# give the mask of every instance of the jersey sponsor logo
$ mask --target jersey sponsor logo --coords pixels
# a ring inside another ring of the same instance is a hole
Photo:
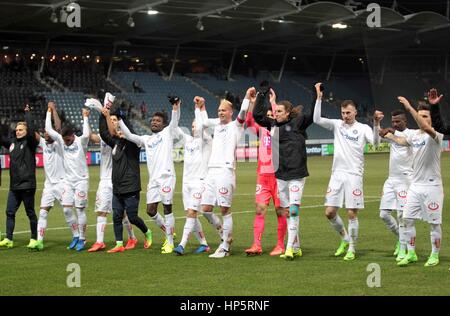
[[[295,185],[293,185],[290,189],[291,192],[299,192],[300,189],[299,186]]]
[[[161,192],[167,193],[171,192],[171,187],[169,186],[163,186],[161,190],[163,191]]]
[[[200,146],[198,145],[196,146],[186,146],[186,152],[190,153],[192,155],[195,151],[199,151],[200,150]]]
[[[147,145],[150,149],[152,149],[158,146],[163,140],[162,138],[158,133],[157,138],[157,139],[153,141],[150,140]]]
[[[64,151],[66,152],[73,153],[78,151],[79,149],[78,144],[76,144],[75,141],[72,145],[68,146],[64,145]]]
[[[340,132],[342,136],[348,140],[356,142],[359,140],[359,136],[356,136],[356,137],[348,135],[348,134],[341,130]]]
[[[352,194],[355,196],[361,196],[362,195],[362,191],[358,189],[354,189],[356,190],[353,190]]]
[[[398,196],[401,198],[406,198],[407,196],[407,191],[403,190],[399,192],[398,191]]]
[[[435,202],[432,202],[428,204],[428,208],[430,211],[434,211],[438,210],[440,206],[439,205],[439,204]]]
[[[222,195],[227,195],[229,191],[228,190],[226,187],[222,187],[219,189],[219,193]]]
[[[418,141],[413,139],[412,143],[412,147],[417,148],[419,148],[425,146],[426,143],[424,139],[422,142],[418,142]]]
[[[263,185],[257,184],[256,187],[256,194],[259,194],[261,192],[262,186]]]
[[[14,150],[15,146],[15,145],[16,144],[12,143],[9,148],[9,151],[12,152]]]
[[[201,199],[202,195],[200,192],[196,192],[194,193],[193,194],[193,198],[199,200]]]
[[[269,136],[264,136],[262,139],[263,145],[267,148],[271,148],[271,137]]]

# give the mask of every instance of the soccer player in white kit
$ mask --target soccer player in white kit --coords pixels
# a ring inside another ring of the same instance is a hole
[[[407,197],[407,193],[411,179],[412,169],[412,157],[413,153],[411,147],[402,146],[390,141],[389,175],[383,186],[383,191],[380,206],[380,217],[386,225],[386,226],[397,238],[394,254],[397,262],[402,260],[406,256],[407,242],[404,235],[404,231],[403,210],[406,204]],[[407,128],[407,121],[405,112],[402,110],[396,110],[391,113],[391,125],[390,132],[399,137],[407,137],[414,131]],[[380,141],[379,134],[380,128],[380,123],[384,116],[383,112],[379,111],[375,111],[374,116],[374,140],[375,146],[378,146]],[[397,213],[398,223],[391,214],[394,209]]]
[[[38,223],[38,237],[35,249],[40,251],[44,249],[44,243],[43,243],[46,227],[47,229],[47,219],[49,211],[54,205],[54,201],[56,200],[62,205],[63,182],[65,175],[63,156],[62,148],[60,144],[49,137],[49,136],[46,132],[44,136],[37,136],[41,150],[42,148],[43,155],[45,178],[44,187],[41,199],[40,207],[40,211]],[[52,108],[52,114],[56,130],[61,131],[61,121],[56,110],[56,106],[54,102],[50,101],[47,106]],[[73,212],[64,213],[69,228],[76,224],[76,219],[73,215]]]
[[[414,117],[420,129],[415,131],[406,137],[400,137],[396,136],[391,133],[387,133],[385,137],[394,141],[400,145],[411,146],[413,150],[413,170],[411,183],[407,194],[408,198],[404,211],[405,232],[408,242],[408,252],[405,258],[397,263],[398,266],[406,266],[411,263],[417,262],[418,258],[415,249],[415,241],[416,237],[415,220],[422,219],[430,224],[430,231],[432,251],[424,267],[435,266],[439,264],[439,253],[441,245],[442,235],[442,231],[441,227],[444,196],[440,166],[441,146],[443,139],[443,134],[436,132],[432,126],[430,107],[427,105],[419,106],[417,112],[404,97],[398,97],[399,101],[404,105],[406,110]]]
[[[364,147],[368,142],[373,144],[373,132],[372,128],[365,124],[360,123],[356,121],[357,110],[353,101],[349,100],[343,101],[341,105],[341,113],[342,119],[329,119],[321,116],[321,102],[323,93],[320,89],[321,83],[317,83],[316,86],[317,97],[313,120],[317,124],[334,132],[334,152],[332,172],[325,199],[325,214],[332,226],[341,235],[341,242],[339,247],[335,253],[335,256],[341,256],[348,247],[348,251],[344,257],[344,261],[350,261],[355,259],[355,248],[358,235],[359,225],[357,215],[359,210],[364,208],[363,184],[364,162]],[[342,207],[344,200],[348,213],[349,224],[348,226],[350,234],[348,234],[343,222],[337,213],[338,209]]]
[[[53,129],[51,122],[52,107],[48,107],[45,125],[45,129],[49,136],[62,147],[63,153],[65,172],[64,189],[62,197],[62,202],[65,215],[73,211],[73,206],[75,206],[77,214],[77,224],[74,223],[71,227],[73,238],[68,248],[80,251],[84,249],[86,236],[87,218],[85,211],[88,199],[89,176],[86,159],[87,146],[89,141],[90,129],[88,119],[90,113],[88,109],[83,108],[82,112],[83,118],[83,134],[79,137],[75,135],[73,126],[65,125],[62,129],[61,135]]]
[[[112,148],[103,141],[99,135],[91,133],[90,138],[92,143],[100,144],[100,151],[101,155],[100,160],[100,180],[97,191],[96,196],[95,211],[97,215],[96,235],[97,237],[96,241],[87,252],[96,252],[105,249],[104,236],[107,223],[107,215],[112,213],[112,200],[113,196],[112,183]],[[126,250],[134,249],[138,241],[134,234],[133,228],[126,215],[125,215],[122,222],[125,227],[126,227],[128,235],[128,241],[125,247]],[[85,105],[99,111],[101,116],[101,111],[102,107],[99,101],[95,99],[88,99]],[[110,109],[115,98],[112,94],[106,92],[103,106]],[[110,118],[112,125],[116,129],[112,132],[116,133],[119,128],[118,119],[115,115],[111,115]]]
[[[233,109],[232,103],[224,99],[220,103],[218,110],[218,119],[208,119],[202,123],[207,127],[214,126],[213,138],[211,155],[209,161],[205,189],[201,202],[204,215],[208,220],[221,234],[222,242],[215,252],[208,257],[214,258],[223,258],[229,255],[233,223],[231,211],[231,206],[233,195],[235,188],[235,173],[236,159],[235,152],[240,138],[244,130],[244,126],[246,115],[250,102],[255,102],[256,98],[256,89],[251,86],[247,91],[236,120],[232,121]],[[213,215],[213,209],[216,203],[220,207],[223,220],[223,228],[217,216]]]
[[[201,211],[201,203],[202,195],[205,189],[205,181],[207,174],[209,157],[211,153],[212,138],[203,127],[203,121],[202,114],[206,113],[205,102],[204,98],[196,96],[194,99],[195,107],[195,119],[192,124],[192,136],[178,128],[179,134],[177,138],[181,138],[184,144],[183,190],[182,191],[184,208],[186,212],[186,222],[183,231],[181,242],[173,251],[179,255],[184,255],[185,248],[190,234],[193,232],[201,245],[193,252],[197,254],[210,251],[204,234],[201,223],[198,217],[198,212]]]
[[[166,240],[161,248],[163,254],[168,254],[173,252],[174,246],[173,240],[175,221],[172,211],[173,196],[176,180],[172,154],[173,150],[173,140],[177,133],[178,123],[180,114],[178,113],[181,102],[179,98],[173,105],[172,115],[170,123],[167,127],[167,121],[165,113],[155,112],[151,121],[151,127],[152,135],[145,135],[141,136],[131,133],[127,126],[120,120],[119,125],[126,139],[134,143],[138,146],[146,150],[148,172],[149,174],[149,183],[147,189],[147,212],[160,228],[165,232]],[[160,202],[163,204],[165,219],[157,212],[157,207]]]

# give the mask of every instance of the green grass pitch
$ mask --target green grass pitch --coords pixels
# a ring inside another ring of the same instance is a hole
[[[378,216],[379,197],[388,169],[388,154],[366,155],[365,190],[366,209],[360,212],[360,235],[357,247],[357,261],[347,262],[332,256],[340,240],[324,216],[323,197],[330,175],[332,157],[310,157],[308,163],[311,176],[307,179],[300,216],[300,231],[304,257],[288,262],[268,255],[276,241],[276,218],[272,206],[268,214],[263,241],[264,255],[257,257],[246,257],[243,250],[251,245],[254,213],[254,196],[256,173],[256,163],[239,163],[237,170],[237,187],[233,203],[234,239],[231,256],[220,260],[208,258],[206,254],[194,255],[190,253],[197,245],[193,236],[187,246],[185,256],[163,255],[159,249],[164,238],[162,232],[151,222],[145,212],[145,193],[141,192],[140,215],[154,232],[154,243],[151,250],[143,250],[143,235],[135,228],[139,241],[138,249],[118,254],[78,252],[66,250],[71,235],[65,223],[61,208],[57,206],[50,212],[44,252],[30,252],[25,247],[29,240],[29,225],[22,205],[18,212],[14,249],[0,249],[0,295],[192,295],[196,296],[213,295],[450,295],[450,228],[446,211],[450,206],[450,195],[448,189],[450,181],[450,154],[444,153],[442,159],[442,167],[446,196],[444,205],[443,238],[440,266],[430,268],[422,267],[431,249],[428,225],[419,221],[417,225],[417,251],[420,262],[405,268],[398,268],[392,255],[395,242],[393,234],[387,230]],[[88,247],[95,241],[95,228],[96,218],[93,210],[100,168],[91,166],[88,217]],[[184,222],[181,197],[182,165],[177,164],[176,169],[178,177],[174,205],[177,236],[181,238]],[[5,212],[9,177],[6,170],[3,175],[3,185],[0,189],[0,229],[5,232]],[[81,269],[81,288],[69,288],[65,281],[70,273],[66,270],[69,263],[78,263]],[[369,287],[366,281],[372,271],[366,271],[369,263],[377,263],[381,268],[381,287]],[[208,241],[214,250],[219,244],[218,235],[202,217],[202,222]],[[35,205],[39,205],[43,184],[43,169],[38,171],[38,190]],[[108,224],[105,239],[109,248],[113,245],[113,226]],[[145,188],[148,180],[146,165],[141,165],[142,187]],[[341,209],[340,214],[345,219],[345,214]]]

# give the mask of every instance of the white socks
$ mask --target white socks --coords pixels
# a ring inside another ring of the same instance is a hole
[[[185,248],[189,237],[191,233],[195,228],[196,222],[196,218],[193,218],[187,217],[186,220],[184,227],[183,234],[180,244],[183,248]]]
[[[76,208],[77,215],[78,219],[78,225],[79,237],[81,240],[85,240],[86,239],[85,235],[87,226],[87,218],[84,208]]]
[[[204,232],[203,231],[202,225],[198,217],[197,216],[195,223],[194,232],[196,237],[198,241],[201,245],[207,245],[207,243]]]
[[[416,227],[415,229],[414,219],[404,219],[405,227],[405,234],[407,242],[407,250],[410,251],[415,251]]]
[[[38,241],[42,241],[44,238],[45,232],[47,225],[48,210],[41,209],[40,212],[39,217],[37,231],[38,229]]]
[[[430,233],[432,249],[432,253],[434,254],[438,254],[440,250],[441,246],[442,231],[441,226],[440,224],[431,224],[431,229]]]
[[[79,237],[79,233],[77,219],[73,212],[73,211],[72,207],[63,207],[63,210],[66,221],[68,225],[71,230],[73,237]]]
[[[166,228],[164,222],[164,218],[157,212],[155,216],[151,217],[151,219],[153,219],[158,227],[159,227],[165,232],[166,232]]]
[[[233,226],[232,214],[228,214],[228,215],[223,216],[223,229],[222,238],[223,240],[221,246],[224,250],[229,251],[230,242],[229,238],[231,237]]]
[[[203,212],[203,215],[208,221],[218,232],[221,239],[222,239],[222,235],[221,231],[222,229],[222,225],[220,220],[218,216],[212,212]]]
[[[358,236],[359,224],[358,218],[353,218],[355,219],[349,219],[349,223],[348,227],[350,238],[349,251],[355,252],[355,249]]]
[[[97,217],[97,221],[96,230],[97,238],[96,242],[99,243],[103,243],[104,241],[104,233],[107,222],[107,220],[106,216],[99,216]]]
[[[334,230],[338,232],[343,240],[347,242],[351,241],[344,226],[344,224],[342,220],[339,215],[336,215],[333,219],[329,219],[329,221]]]
[[[295,240],[296,242],[296,239],[298,244],[298,238],[299,220],[299,216],[293,216],[291,215],[288,219],[288,239],[286,247],[286,249],[293,248]]]
[[[392,233],[398,237],[399,235],[399,228],[395,219],[391,214],[393,212],[389,210],[380,210],[380,217],[384,222],[386,226]]]
[[[397,211],[398,226],[398,230],[400,245],[400,249],[406,251],[407,249],[407,239],[405,235],[405,226],[403,218],[403,211]]]
[[[165,231],[167,240],[170,245],[172,245],[174,244],[173,240],[173,236],[174,232],[175,221],[173,213],[171,213],[166,215],[165,216],[166,221],[165,228],[166,228]]]

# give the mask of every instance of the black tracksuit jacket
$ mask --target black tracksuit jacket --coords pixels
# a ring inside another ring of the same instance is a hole
[[[450,123],[442,114],[440,110],[440,106],[441,105],[437,104],[435,105],[431,105],[431,115],[433,128],[440,133],[441,133],[445,135],[450,135]],[[448,109],[448,105],[447,103],[447,107]]]
[[[27,123],[27,132],[26,136],[20,139],[3,137],[0,141],[0,145],[3,146],[9,150],[10,158],[10,191],[37,189],[36,188],[36,159],[35,155],[38,146],[38,142],[35,137],[35,129],[29,112],[25,112],[25,119]]]
[[[271,131],[272,137],[272,160],[276,170],[275,175],[277,179],[286,180],[284,181],[302,178],[309,176],[307,165],[307,160],[306,145],[305,141],[307,137],[306,130],[313,122],[313,116],[314,104],[311,110],[306,113],[302,111],[298,116],[282,123],[277,123],[276,120],[266,117],[267,109],[264,105],[265,95],[260,93],[257,98],[253,114],[255,121],[260,125]],[[279,142],[274,141],[278,134]],[[278,151],[279,153],[278,157],[274,154]]]
[[[99,125],[100,135],[103,141],[108,145],[113,148],[112,155],[113,166],[112,167],[112,175],[113,193],[116,195],[121,195],[141,191],[140,166],[139,158],[140,156],[140,148],[135,144],[125,139],[121,139],[116,137],[112,137],[109,133],[105,117],[100,114]],[[127,121],[123,121],[132,132],[131,126]]]

